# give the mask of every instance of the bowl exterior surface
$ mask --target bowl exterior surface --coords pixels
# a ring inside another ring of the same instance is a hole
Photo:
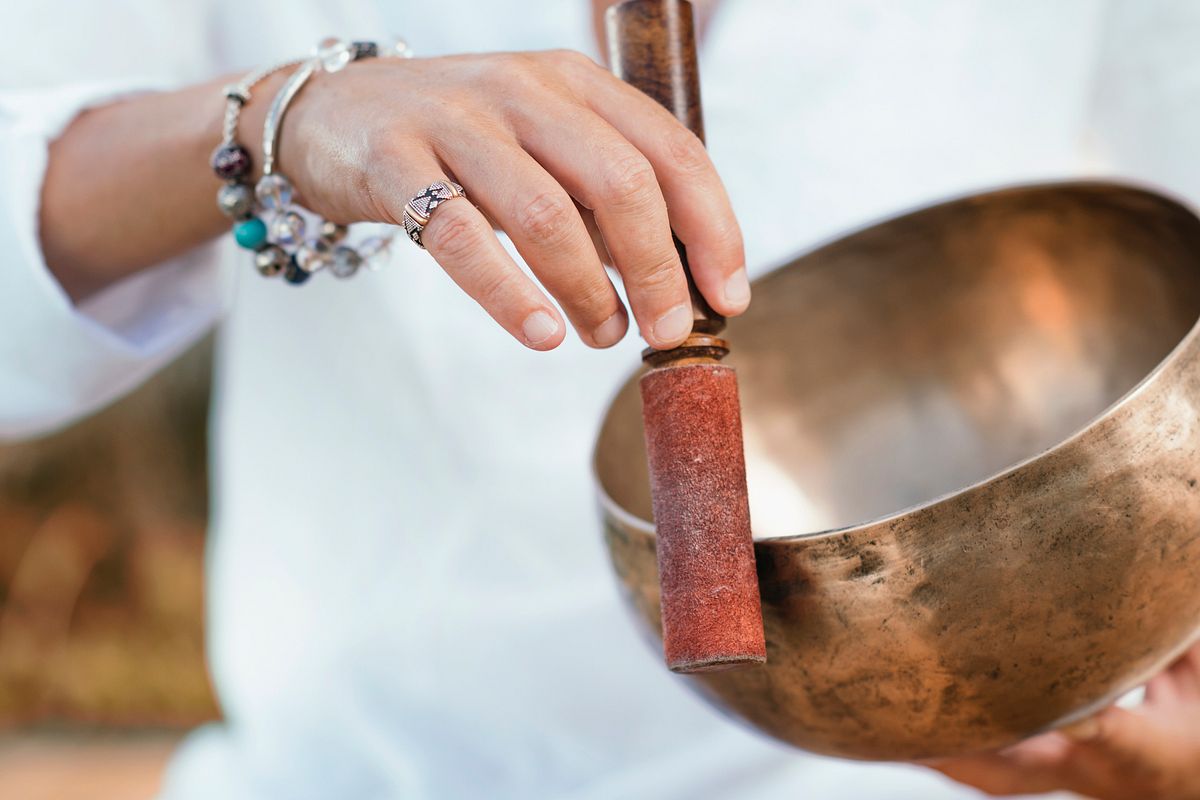
[[[755,542],[768,651],[765,667],[686,678],[709,700],[770,735],[807,750],[853,758],[893,760],[944,756],[1001,747],[1099,708],[1144,681],[1195,639],[1200,623],[1200,346],[1195,328],[1150,377],[1081,432],[1007,472],[897,516],[828,533]],[[600,492],[606,542],[625,594],[651,633],[659,630],[659,603],[653,535],[629,513],[619,512]]]

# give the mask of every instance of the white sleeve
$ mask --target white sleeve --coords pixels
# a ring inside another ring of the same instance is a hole
[[[1200,201],[1200,4],[1192,0],[1109,0],[1085,140],[1093,166],[1100,172],[1157,185],[1196,204]]]
[[[218,246],[210,245],[126,279],[75,307],[45,264],[39,243],[38,224],[41,189],[48,158],[48,144],[83,110],[158,86],[148,81],[124,81],[118,84],[84,84],[49,89],[0,91],[0,439],[45,432],[95,410],[127,392],[171,360],[208,329],[226,306],[227,287],[222,279]]]

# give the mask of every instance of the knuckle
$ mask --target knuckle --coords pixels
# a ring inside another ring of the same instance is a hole
[[[585,54],[577,50],[571,49],[557,49],[548,52],[547,55],[553,63],[563,68],[584,70],[593,68],[598,66],[594,60]]]
[[[649,261],[645,267],[635,270],[634,276],[639,289],[643,292],[661,294],[683,288],[685,284],[682,280],[682,268],[676,254],[658,257]]]
[[[488,113],[477,105],[478,99],[465,89],[457,89],[434,101],[427,116],[424,130],[427,140],[447,143],[464,134],[485,129],[488,123]]]
[[[477,227],[467,215],[452,207],[456,204],[448,203],[430,221],[422,235],[424,242],[439,256],[454,260],[469,260],[477,256],[481,249],[482,240]]]
[[[718,226],[714,233],[715,240],[717,247],[731,259],[738,262],[737,266],[744,261],[744,240],[740,227],[736,224],[724,224]]]
[[[568,235],[571,227],[571,215],[574,207],[563,194],[557,192],[547,191],[538,194],[534,199],[523,206],[518,215],[518,223],[528,239],[539,245],[547,245],[559,242]]]
[[[477,296],[478,302],[484,307],[490,310],[496,310],[507,304],[513,294],[515,278],[503,270],[495,270],[481,276]]]
[[[503,52],[493,54],[487,58],[499,69],[489,70],[513,73],[526,71],[534,67],[537,62],[536,57],[530,52]]]
[[[545,68],[537,56],[527,53],[506,54],[495,77],[505,84],[510,90],[531,91],[542,89],[545,85]]]
[[[590,64],[594,63],[590,57],[577,50],[569,48],[560,48],[549,51],[548,55],[557,61],[575,64]]]
[[[396,136],[391,129],[387,128],[373,130],[365,139],[365,158],[369,159],[367,163],[381,163],[395,162],[402,154],[401,137]]]
[[[397,138],[382,136],[372,136],[366,140],[364,162],[369,167],[358,172],[356,188],[360,197],[366,201],[367,210],[373,219],[399,225],[403,214],[402,201],[395,198],[390,181],[394,179],[396,168],[408,161],[408,153]]]
[[[645,204],[650,198],[657,184],[655,174],[649,161],[639,153],[620,157],[611,164],[603,179],[603,188],[604,196],[610,204],[623,207]]]
[[[579,313],[596,322],[602,322],[617,311],[617,305],[614,301],[615,294],[610,284],[606,281],[592,281],[578,288],[570,299],[570,303]]]
[[[679,171],[687,175],[695,175],[711,171],[711,162],[703,143],[693,132],[684,128],[678,128],[669,135],[666,142],[668,152],[674,167]]]

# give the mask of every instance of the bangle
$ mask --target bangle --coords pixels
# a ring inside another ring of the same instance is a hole
[[[263,177],[272,175],[279,141],[283,116],[290,103],[321,65],[319,59],[313,58],[303,63],[288,79],[275,96],[265,118],[262,144],[264,161],[263,168]]]
[[[307,281],[312,274],[326,267],[338,278],[352,277],[365,262],[372,268],[377,268],[376,256],[389,248],[394,235],[373,236],[353,248],[344,242],[348,233],[347,226],[316,218],[312,227],[299,205],[293,204],[293,187],[276,166],[283,120],[292,101],[317,71],[337,72],[353,61],[380,56],[411,57],[411,52],[404,40],[396,40],[383,48],[372,42],[346,42],[336,39],[325,39],[317,46],[316,55],[300,64],[273,98],[264,123],[262,144],[264,156],[263,173],[253,192],[258,208],[273,215],[268,226],[259,219],[254,234],[262,239],[254,246],[242,244],[255,250],[255,265],[260,274],[269,277],[281,274],[288,283],[298,285]],[[306,238],[306,230],[317,229],[317,236]]]

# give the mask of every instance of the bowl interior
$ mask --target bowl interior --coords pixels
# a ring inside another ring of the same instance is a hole
[[[756,538],[803,534],[850,526],[898,512],[972,485],[1052,447],[1087,425],[1154,371],[1200,318],[1200,220],[1173,200],[1142,190],[1110,184],[1068,184],[1005,190],[952,201],[861,230],[785,265],[755,282],[752,310],[730,323],[731,363],[739,372],[752,521]],[[643,521],[652,519],[636,375],[612,402],[596,446],[596,470],[601,487],[618,508]]]

